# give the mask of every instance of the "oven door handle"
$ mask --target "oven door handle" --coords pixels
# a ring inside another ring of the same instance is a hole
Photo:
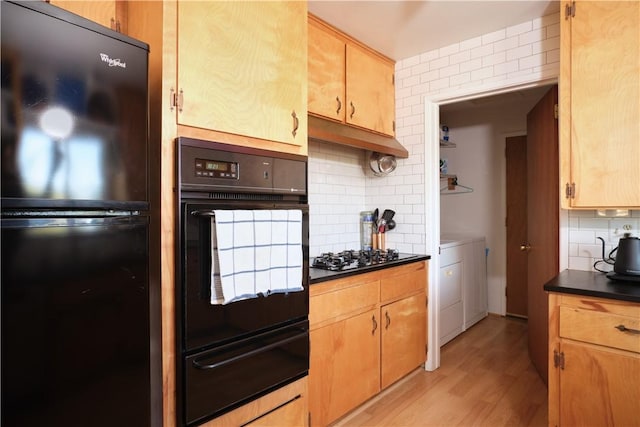
[[[195,211],[191,211],[191,215],[194,216],[200,216],[213,217],[215,216],[215,212],[212,210],[193,210]]]
[[[304,334],[300,334],[263,346],[259,348],[225,360],[218,362],[210,364],[204,364],[195,359],[191,362],[195,368],[202,370],[207,370],[214,369],[225,366],[225,365],[239,361],[246,358],[254,356],[261,353],[294,341],[300,339],[301,336],[307,335],[306,331]]]

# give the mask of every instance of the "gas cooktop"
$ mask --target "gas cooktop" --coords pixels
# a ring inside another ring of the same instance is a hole
[[[321,269],[333,271],[340,271],[360,268],[380,264],[399,259],[399,252],[394,249],[381,250],[377,249],[375,250],[346,250],[341,252],[335,253],[330,252],[322,254],[314,259],[311,267]]]

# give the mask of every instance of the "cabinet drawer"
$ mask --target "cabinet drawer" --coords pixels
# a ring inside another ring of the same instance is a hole
[[[383,303],[397,300],[404,296],[417,292],[426,291],[426,285],[427,275],[426,262],[422,262],[394,268],[387,278],[387,276],[381,278],[380,285],[380,301]]]
[[[635,352],[640,354],[640,318],[593,311],[570,307],[560,306],[559,332],[561,337]]]
[[[352,313],[356,313],[360,310],[375,306],[379,300],[379,280],[368,282],[338,289],[334,291],[311,296],[309,306],[310,311],[309,314],[310,328],[318,327],[323,322],[333,319],[337,320],[341,317]]]

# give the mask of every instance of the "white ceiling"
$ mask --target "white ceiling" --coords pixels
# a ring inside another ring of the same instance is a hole
[[[354,0],[348,1],[308,0],[308,11],[317,16],[358,40],[396,61],[408,58],[438,48],[547,15],[558,12],[560,3],[556,0],[501,0],[497,1],[419,0],[394,0],[380,1]]]

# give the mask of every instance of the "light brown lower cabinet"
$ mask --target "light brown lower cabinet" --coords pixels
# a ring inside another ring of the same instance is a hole
[[[427,261],[422,261],[312,285],[310,289],[310,334],[311,346],[309,384],[309,412],[312,426],[324,426],[343,416],[419,366],[426,360],[426,313]]]
[[[222,416],[205,423],[202,427],[217,427],[240,426],[263,427],[271,426],[276,427],[308,427],[308,383],[307,378],[302,378],[275,391],[234,410]]]
[[[573,296],[564,294],[550,293],[549,300],[549,426],[640,426],[640,304],[636,303],[590,297]]]
[[[398,380],[424,362],[426,357],[426,304],[424,292],[411,296],[381,307],[382,332],[381,337],[381,388],[385,388]]]

